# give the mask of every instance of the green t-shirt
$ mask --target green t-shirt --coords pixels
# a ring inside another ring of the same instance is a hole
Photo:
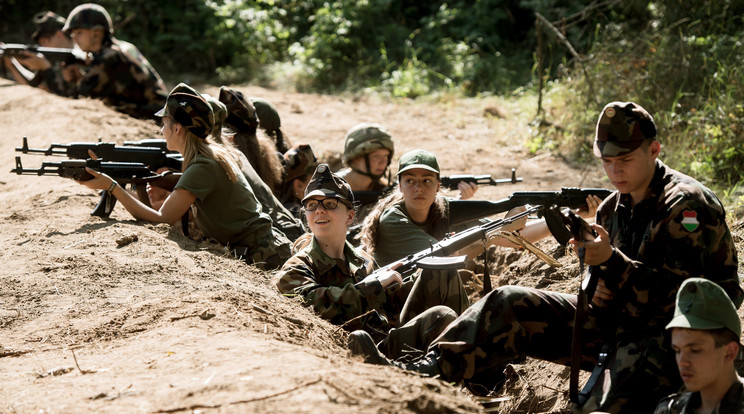
[[[448,208],[448,202],[444,197],[438,196],[435,203],[443,203],[444,217],[431,219],[424,223],[417,223],[412,220],[407,212],[403,201],[390,207],[383,212],[380,218],[377,240],[374,252],[374,258],[379,266],[385,266],[410,254],[416,253],[430,247],[444,237],[450,230]],[[430,217],[435,213],[430,212]]]
[[[271,237],[272,222],[269,216],[262,212],[261,206],[242,173],[238,175],[238,181],[234,183],[230,181],[226,173],[217,161],[200,154],[190,163],[179,180],[175,188],[187,190],[195,196],[195,220],[198,226],[204,231],[206,235],[224,244],[236,245],[250,247],[265,237]]]

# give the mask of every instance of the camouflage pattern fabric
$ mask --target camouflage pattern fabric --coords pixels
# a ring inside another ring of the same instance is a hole
[[[135,45],[129,42],[116,38],[112,38],[113,44],[118,45],[121,50],[125,53],[132,57],[135,61],[140,62],[147,70],[153,78],[157,80],[157,83],[164,84],[162,78],[149,61]],[[166,88],[163,86],[164,90]]]
[[[83,96],[100,99],[107,105],[116,110],[138,118],[154,119],[154,113],[163,107],[168,92],[163,82],[152,74],[142,63],[135,60],[127,54],[117,44],[107,44],[100,51],[91,54],[92,59],[86,67],[84,77],[70,90],[59,90],[60,81],[56,78],[62,74],[51,69],[41,72],[42,80],[49,87],[51,92],[59,95],[73,97]]]
[[[50,70],[54,72],[54,76],[50,76],[44,71],[40,71],[29,81],[29,85],[31,86],[40,88],[61,96],[75,96],[76,92],[76,86],[73,84],[66,81],[65,80],[62,73],[63,68],[59,62],[54,64]]]
[[[233,246],[233,253],[238,258],[263,270],[270,270],[277,269],[282,266],[291,255],[290,250],[291,245],[284,235],[277,231],[272,225],[271,233],[260,237],[254,235],[252,244],[248,239],[249,247],[237,246]]]
[[[274,283],[281,293],[300,295],[321,317],[339,325],[347,323],[344,327],[348,330],[364,329],[378,341],[385,338],[391,328],[404,325],[434,306],[442,305],[459,314],[468,306],[467,294],[457,273],[453,271],[424,271],[412,280],[407,280],[400,289],[386,291],[378,281],[366,282],[357,286],[372,270],[373,262],[369,255],[356,249],[347,242],[344,251],[345,259],[332,259],[322,251],[313,236],[312,242],[288,260],[274,278]],[[416,327],[400,332],[396,338],[408,338],[414,332],[431,332],[431,327],[420,328],[422,322],[437,321],[433,314],[416,322]],[[421,340],[411,340],[410,344],[420,344]],[[397,339],[393,344],[400,344],[402,339]],[[429,337],[426,343],[430,343],[433,337]],[[441,317],[447,317],[446,311]]]
[[[582,369],[593,369],[601,343],[614,344],[615,352],[586,403],[581,407],[574,407],[576,412],[604,411],[613,412],[650,412],[661,398],[679,389],[681,383],[665,325],[672,317],[677,289],[687,277],[705,277],[720,284],[738,307],[743,297],[737,273],[737,258],[722,205],[712,192],[693,179],[671,169],[657,160],[655,173],[646,198],[631,209],[629,196],[615,192],[602,203],[597,214],[597,222],[609,232],[614,249],[611,258],[601,266],[590,266],[589,271],[602,279],[615,298],[603,307],[591,306],[582,334],[583,346]],[[571,336],[577,296],[524,288],[507,286],[491,292],[452,323],[430,349],[439,353],[438,360],[444,378],[450,381],[497,381],[507,363],[529,356],[567,365],[570,359]]]
[[[700,392],[684,392],[671,395],[661,400],[653,414],[695,414],[702,403]],[[738,381],[733,384],[723,397],[717,410],[718,413],[744,413],[744,379],[738,375]]]

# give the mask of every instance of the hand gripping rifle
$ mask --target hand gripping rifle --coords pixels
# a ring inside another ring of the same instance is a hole
[[[23,51],[42,54],[51,63],[77,64],[86,65],[85,52],[75,49],[62,48],[42,47],[34,45],[16,44],[6,44],[0,47],[0,57],[5,56],[24,59]]]
[[[440,270],[457,269],[464,267],[466,262],[466,256],[447,257],[473,243],[488,237],[492,233],[509,224],[522,218],[539,211],[542,207],[536,206],[529,208],[523,212],[504,219],[493,220],[485,224],[473,227],[460,232],[449,235],[429,248],[407,256],[375,271],[370,276],[391,270],[395,270],[404,277],[411,275],[419,268]]]
[[[152,172],[164,167],[177,171],[181,170],[183,158],[180,154],[170,152],[154,146],[118,146],[113,143],[95,142],[81,142],[65,144],[52,143],[47,149],[29,147],[27,137],[23,137],[22,147],[16,147],[16,151],[26,154],[32,153],[50,155],[66,156],[72,159],[80,159],[84,160],[89,158],[88,150],[93,151],[100,160],[111,163],[127,163],[131,165],[117,164],[105,164],[112,168],[117,170],[132,168],[132,173],[140,178],[147,176],[153,176],[150,180],[138,182],[139,184],[149,182],[153,185],[172,189],[176,182],[169,183],[181,174],[170,175],[169,182],[164,184],[163,180],[155,180],[156,173]],[[112,211],[117,199],[106,191],[102,191],[99,203],[92,215],[107,218]],[[142,202],[149,206],[149,201],[143,186],[137,186],[137,182],[124,180],[130,177],[115,177],[107,172],[124,187],[128,182],[137,191],[138,197]],[[135,164],[141,164],[147,167],[147,171],[139,171]],[[21,161],[17,161],[18,168]],[[47,163],[43,163],[42,170]]]
[[[86,167],[108,175],[122,186],[129,184],[135,185],[138,198],[144,203],[149,205],[147,194],[144,186],[139,184],[150,183],[159,187],[172,190],[181,175],[169,172],[158,174],[152,172],[148,166],[142,163],[130,162],[108,162],[100,160],[67,160],[59,162],[43,162],[39,169],[27,169],[22,166],[21,157],[16,157],[16,167],[9,172],[21,175],[48,175],[55,174],[59,176],[80,181],[87,181],[94,177],[85,170]],[[110,215],[116,202],[116,197],[103,197],[91,214],[97,216],[105,218]]]
[[[600,188],[572,188],[564,187],[559,191],[525,191],[515,192],[507,198],[497,201],[475,200],[453,200],[449,202],[450,208],[450,225],[453,226],[508,211],[513,208],[524,205],[539,205],[548,207],[555,205],[562,207],[575,208],[586,206],[586,198],[590,195],[597,195],[601,200],[612,194],[611,190]]]
[[[609,347],[605,344],[600,352],[599,361],[583,389],[579,392],[579,377],[582,354],[582,331],[592,299],[598,285],[598,278],[593,275],[590,267],[579,288],[572,336],[569,383],[569,399],[580,406],[584,404],[590,395],[593,388],[602,371],[609,353]],[[567,243],[569,239],[566,235],[558,235],[562,232],[570,233],[570,237],[577,241],[593,241],[597,235],[596,231],[582,218],[570,210],[561,213],[557,206],[552,206],[545,215],[553,217],[551,231],[557,239],[563,244]],[[580,275],[584,276],[584,261],[585,249],[581,244],[578,250],[580,268]]]
[[[440,179],[441,186],[453,190],[457,189],[460,182],[474,183],[480,186],[483,185],[496,186],[494,185],[522,182],[524,178],[520,177],[516,177],[516,169],[512,167],[511,174],[511,178],[498,179],[494,179],[488,174],[479,175],[467,174],[461,174],[446,176],[442,176]]]

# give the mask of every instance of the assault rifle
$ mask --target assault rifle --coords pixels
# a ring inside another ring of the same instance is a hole
[[[489,185],[493,186],[495,185],[521,182],[523,181],[522,177],[516,177],[516,169],[512,167],[511,174],[511,178],[499,179],[493,179],[490,175],[486,174],[482,175],[462,174],[441,177],[440,182],[442,187],[452,190],[456,190],[460,182],[475,183],[479,185]]]
[[[452,190],[456,190],[460,182],[464,182],[475,183],[479,185],[496,185],[509,183],[513,184],[524,181],[522,177],[516,177],[516,169],[512,167],[511,178],[497,179],[493,179],[491,175],[487,174],[480,175],[466,174],[459,174],[440,177],[440,182],[442,187]],[[388,195],[399,184],[396,182],[380,191],[357,191],[353,192],[355,202],[366,204],[374,203]]]
[[[601,200],[612,194],[611,190],[600,188],[574,188],[564,187],[559,191],[525,191],[515,192],[507,198],[497,201],[475,200],[453,200],[449,202],[450,208],[450,225],[453,226],[496,214],[505,212],[515,207],[526,205],[540,205],[548,207],[555,205],[562,207],[575,208],[586,206],[586,198],[590,195],[597,195]]]
[[[534,206],[520,213],[507,218],[489,221],[488,223],[473,227],[460,232],[449,235],[439,242],[424,250],[407,256],[375,271],[370,276],[390,270],[395,270],[404,277],[410,275],[418,269],[434,269],[439,270],[463,268],[466,262],[466,256],[446,257],[475,242],[483,239],[504,226],[541,210],[543,206]]]
[[[51,63],[77,64],[86,65],[85,52],[75,49],[62,48],[44,47],[34,45],[14,44],[6,44],[0,47],[0,57],[5,56],[23,59],[25,57],[23,52],[40,53]]]
[[[142,146],[118,146],[113,143],[97,142],[80,142],[65,144],[52,143],[47,149],[29,147],[27,137],[23,137],[22,147],[16,147],[16,151],[26,154],[33,153],[66,156],[73,159],[86,159],[90,157],[87,151],[92,150],[98,158],[104,161],[119,162],[130,162],[146,164],[152,171],[165,167],[176,170],[181,170],[183,157],[177,153],[170,153],[158,147]]]
[[[166,140],[157,138],[150,139],[143,139],[135,141],[124,141],[123,145],[129,147],[151,147],[158,148],[169,153],[174,153],[174,151],[168,150]]]
[[[27,169],[22,166],[21,157],[17,156],[15,160],[16,167],[9,172],[21,175],[48,175],[55,174],[59,176],[80,181],[87,181],[94,177],[85,170],[86,167],[108,175],[123,187],[127,184],[133,185],[139,199],[148,206],[149,202],[144,184],[149,183],[172,191],[176,184],[181,174],[168,172],[161,174],[153,173],[146,164],[134,162],[108,162],[101,160],[67,160],[59,162],[43,162],[39,169]],[[105,218],[110,215],[116,202],[116,197],[103,197],[91,214],[97,216]]]

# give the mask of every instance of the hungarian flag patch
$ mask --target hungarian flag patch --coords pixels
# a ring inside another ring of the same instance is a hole
[[[697,212],[689,210],[685,210],[683,213],[683,219],[681,222],[682,225],[686,230],[690,232],[694,231],[698,228],[700,223],[697,219]]]

